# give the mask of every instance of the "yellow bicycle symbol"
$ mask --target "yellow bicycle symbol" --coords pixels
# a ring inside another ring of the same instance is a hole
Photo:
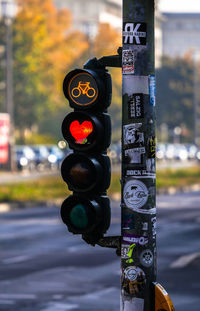
[[[90,84],[90,82],[84,82],[80,81],[77,87],[73,88],[71,92],[72,96],[76,98],[80,96],[81,94],[85,95],[90,98],[94,97],[96,93],[95,89],[89,86]]]

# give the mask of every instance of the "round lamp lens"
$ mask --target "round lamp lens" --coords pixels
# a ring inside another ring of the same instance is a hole
[[[85,229],[88,225],[88,218],[85,206],[81,204],[78,204],[72,208],[70,215],[70,220],[74,227],[81,229]]]
[[[86,72],[80,72],[71,78],[71,79],[68,86],[68,92],[69,96],[73,102],[80,106],[87,106],[91,104],[97,99],[98,95],[98,89],[97,84],[93,76]]]
[[[70,181],[71,184],[77,189],[85,189],[89,187],[95,182],[95,178],[96,174],[94,174],[93,167],[86,162],[78,162],[73,165],[69,171]]]
[[[88,143],[88,137],[93,131],[93,125],[91,121],[87,121],[79,122],[77,119],[70,124],[69,130],[71,134],[71,136],[75,139],[75,143],[78,144],[84,144],[84,145]]]

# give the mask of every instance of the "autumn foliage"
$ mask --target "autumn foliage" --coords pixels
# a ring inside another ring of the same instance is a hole
[[[70,11],[65,9],[59,10],[53,5],[53,0],[18,0],[19,10],[13,25],[13,45],[14,67],[14,92],[15,114],[15,126],[20,131],[22,139],[24,131],[28,128],[31,129],[36,124],[40,131],[57,134],[61,120],[68,107],[62,93],[62,82],[65,75],[71,69],[84,64],[91,55],[91,48],[94,55],[99,58],[105,55],[111,55],[116,54],[118,48],[121,44],[121,35],[108,25],[104,24],[100,25],[98,33],[91,45],[86,35],[80,32],[73,31],[71,25],[72,17]],[[116,113],[119,120],[119,107],[121,100],[121,74],[120,70],[114,71],[113,71],[114,105],[118,105],[117,109],[112,108],[114,114]]]
[[[71,16],[68,10],[57,10],[53,5],[51,0],[19,0],[19,12],[14,23],[14,79],[15,119],[16,127],[23,129],[41,121],[54,111],[58,109],[62,104],[61,95],[61,87],[64,74],[72,62],[82,54],[84,50],[88,48],[88,44],[83,34],[79,33],[68,32],[71,22]]]

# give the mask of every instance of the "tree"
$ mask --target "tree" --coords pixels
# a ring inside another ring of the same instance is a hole
[[[194,76],[194,70],[193,65],[190,58],[184,59],[175,59],[163,58],[163,66],[157,70],[157,108],[157,123],[158,127],[163,123],[167,123],[169,128],[171,131],[178,126],[185,129],[188,134],[189,132],[190,140],[192,140],[193,132],[194,115],[193,110],[193,98]]]
[[[16,126],[20,131],[22,135],[25,128],[30,127],[36,123],[40,125],[48,119],[52,119],[56,112],[59,106],[62,110],[64,103],[61,90],[62,80],[67,69],[74,60],[79,57],[88,46],[84,36],[80,33],[67,32],[70,26],[71,18],[69,11],[65,10],[57,10],[54,6],[51,0],[19,0],[19,12],[14,23],[14,96],[15,104],[15,122]]]

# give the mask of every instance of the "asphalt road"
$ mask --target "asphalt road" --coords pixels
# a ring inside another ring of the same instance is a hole
[[[0,214],[0,243],[1,247],[0,258],[0,311],[60,311],[73,310],[86,311],[90,310],[97,311],[113,311],[119,310],[120,272],[120,259],[115,255],[115,251],[98,247],[92,247],[83,242],[80,237],[69,234],[59,217],[59,207],[36,207]],[[158,196],[158,233],[157,237],[158,247],[158,280],[170,294],[175,306],[175,311],[200,311],[200,297],[200,193],[192,193],[170,196]],[[112,224],[109,234],[120,235],[120,213],[119,202],[112,202]]]

